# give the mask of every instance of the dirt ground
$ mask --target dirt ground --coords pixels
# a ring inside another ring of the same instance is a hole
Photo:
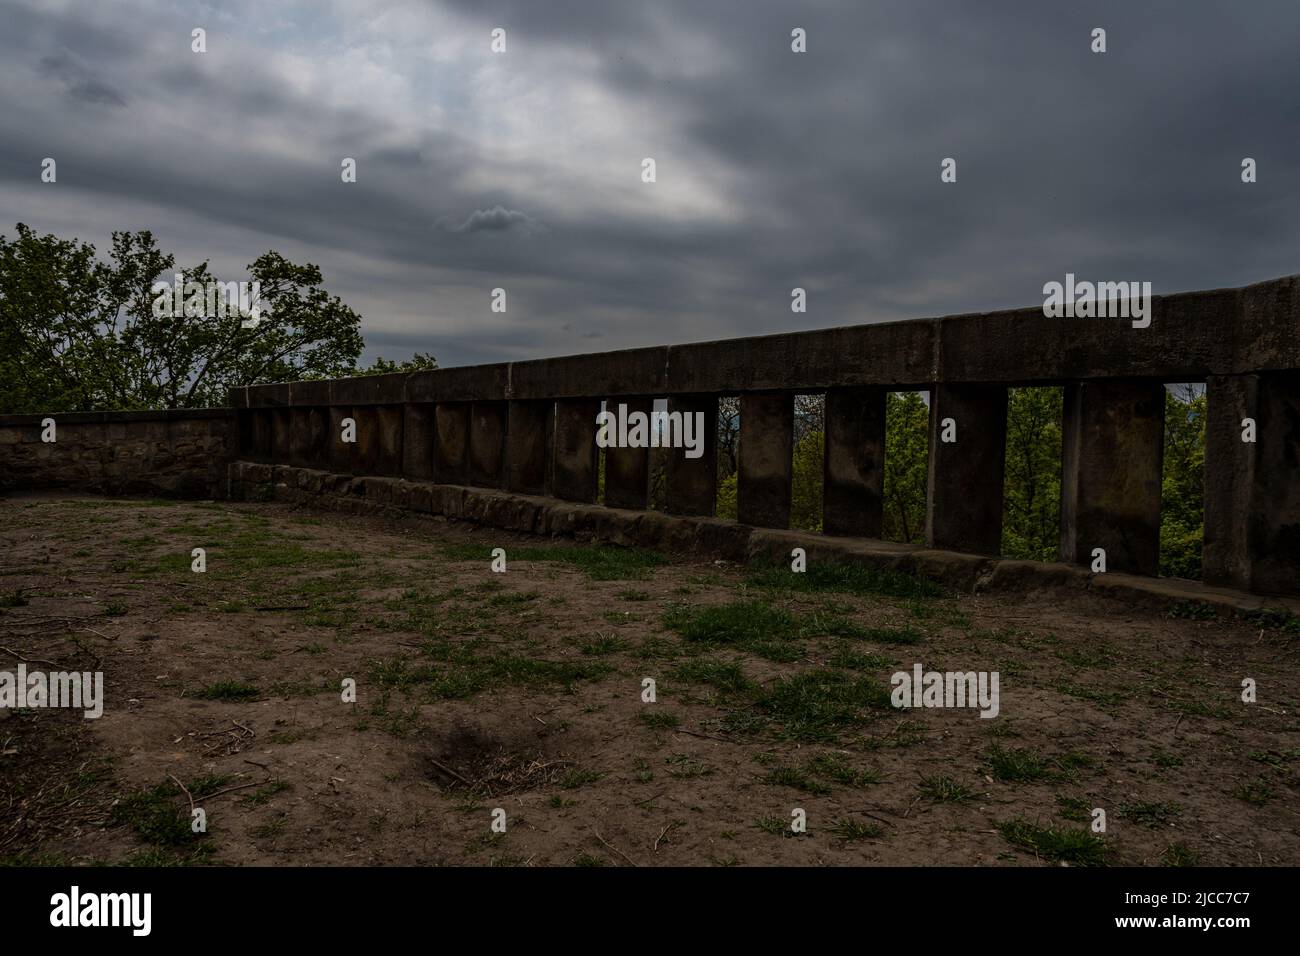
[[[0,710],[0,860],[9,864],[830,865],[1250,865],[1299,863],[1300,625],[1284,613],[1224,618],[1194,603],[1142,611],[1096,595],[1062,594],[946,596],[915,580],[818,567],[803,574],[556,542],[425,519],[416,527],[270,505],[23,496],[0,501],[0,669],[102,670],[106,701],[101,720],[55,709]],[[992,720],[961,708],[897,710],[889,704],[890,675],[920,662],[926,670],[999,672],[1001,712]],[[193,833],[191,805],[206,812],[206,833]],[[206,549],[206,572],[192,571],[192,549]],[[1242,679],[1254,679],[1257,702],[1242,702]],[[505,549],[506,572],[491,570],[493,548]],[[344,681],[356,681],[356,702],[344,701]],[[655,702],[643,701],[645,678],[654,679]],[[505,833],[492,832],[496,810],[504,811]],[[1105,832],[1093,832],[1096,809],[1105,811]],[[790,829],[802,809],[807,832]]]

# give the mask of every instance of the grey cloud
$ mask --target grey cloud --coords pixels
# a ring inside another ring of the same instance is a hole
[[[44,77],[59,81],[69,97],[85,103],[118,107],[124,107],[128,104],[125,96],[109,84],[96,78],[72,53],[64,49],[40,59],[39,70]]]
[[[512,230],[528,233],[538,231],[541,225],[519,210],[507,209],[498,204],[489,209],[476,209],[458,225],[440,218],[435,224],[446,231],[454,233],[501,232]]]
[[[547,53],[557,64],[590,63],[600,93],[636,118],[640,137],[683,143],[727,171],[726,196],[736,215],[681,224],[588,204],[588,171],[559,169],[539,191],[478,175],[491,151],[476,115],[459,121],[457,93],[430,81],[426,96],[454,119],[435,125],[419,107],[402,116],[335,104],[287,81],[251,43],[292,26],[293,52],[328,66],[344,29],[326,18],[235,4],[207,62],[190,55],[186,15],[138,0],[138,15],[111,22],[0,0],[0,71],[0,204],[12,218],[105,245],[113,228],[150,228],[186,262],[211,255],[236,270],[268,248],[322,265],[329,288],[362,311],[371,355],[433,351],[444,364],[520,358],[1033,304],[1045,280],[1075,274],[1152,281],[1157,292],[1238,284],[1297,271],[1300,157],[1300,61],[1294,55],[1300,6],[1263,0],[1245,12],[1227,0],[1186,3],[971,4],[933,0],[787,4],[732,0],[631,4],[570,0],[449,0],[428,11],[453,10],[484,43],[490,27],[508,28],[511,52],[491,66],[505,71]],[[59,185],[41,186],[35,158],[59,157]],[[499,285],[510,292],[508,315],[487,312],[488,292]],[[1238,177],[1243,156],[1259,160],[1259,182],[1246,187]],[[1088,52],[1089,30],[1108,28],[1109,53]],[[790,53],[789,29],[807,28],[809,53]],[[809,313],[789,312],[793,286],[809,289]],[[90,110],[84,104],[129,108],[132,136],[118,136],[121,110]],[[940,159],[958,159],[958,183],[939,183]],[[340,184],[339,159],[357,158],[358,182]],[[661,181],[684,161],[668,154],[660,164]],[[382,62],[406,69],[399,53]]]

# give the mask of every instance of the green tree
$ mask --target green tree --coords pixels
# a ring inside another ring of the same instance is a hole
[[[0,410],[22,412],[224,406],[228,389],[241,385],[340,376],[354,372],[362,346],[358,314],[324,290],[318,266],[294,264],[275,252],[267,252],[248,266],[250,281],[258,289],[256,318],[240,311],[210,273],[207,261],[181,273],[182,280],[214,291],[160,307],[159,290],[174,286],[174,257],[159,250],[150,231],[113,233],[109,262],[98,260],[93,244],[38,235],[21,222],[12,241],[0,234],[0,341],[5,347],[0,379]]]
[[[1063,390],[1059,387],[1009,389],[1008,399],[1002,551],[1008,557],[1049,561],[1057,560],[1059,555],[1061,465]]]
[[[819,428],[807,432],[798,440],[793,449],[792,476],[791,528],[820,532],[823,523],[824,430]]]
[[[373,375],[430,370],[439,368],[437,360],[431,353],[423,353],[415,352],[412,358],[398,362],[386,359],[377,356],[373,365],[361,370],[358,374],[365,375]]]
[[[1166,393],[1160,548],[1160,574],[1199,580],[1201,572],[1203,533],[1203,497],[1206,412],[1206,395],[1198,388],[1184,385]]]
[[[929,409],[918,392],[890,392],[886,399],[886,442],[883,490],[883,535],[886,539],[908,543],[924,542],[927,489]]]

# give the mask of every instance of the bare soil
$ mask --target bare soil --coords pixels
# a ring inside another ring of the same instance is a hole
[[[811,588],[733,565],[618,552],[427,520],[415,526],[259,504],[20,497],[0,501],[0,669],[102,670],[107,704],[98,721],[60,709],[0,710],[0,859],[11,864],[826,865],[1266,865],[1299,863],[1300,637],[1293,617],[1221,618],[1193,605],[1143,610],[1090,594],[930,595],[897,581]],[[974,709],[894,709],[888,705],[889,675],[919,662],[928,670],[999,672],[1000,715],[982,720]],[[191,801],[207,813],[207,833],[190,831]],[[206,572],[191,571],[192,549],[206,548]],[[491,570],[491,549],[505,548],[507,571]],[[794,810],[804,810],[808,832],[790,832]],[[1243,679],[1255,681],[1257,702],[1242,702]],[[1106,831],[1093,834],[1094,809],[1106,811]],[[656,702],[643,702],[644,679],[655,680]],[[504,810],[505,833],[491,831],[495,810]],[[356,681],[356,703],[342,699],[347,679]]]

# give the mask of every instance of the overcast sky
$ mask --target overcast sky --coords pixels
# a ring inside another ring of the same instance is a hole
[[[447,366],[1039,304],[1048,279],[1150,280],[1156,293],[1241,284],[1300,271],[1300,9],[1296,0],[1053,2],[681,0],[450,0],[235,2],[0,0],[0,232],[12,236],[15,221],[107,249],[112,229],[150,229],[183,266],[209,258],[218,277],[235,280],[267,248],[323,267],[327,286],[362,314],[367,359],[431,351]],[[808,313],[790,312],[790,289],[808,289]],[[58,183],[40,183],[42,158],[57,159]],[[489,311],[492,288],[507,289],[508,312]],[[1258,161],[1258,183],[1241,183],[1242,158]],[[1090,52],[1092,28],[1107,29],[1107,53]],[[939,181],[943,158],[957,159],[957,183]],[[341,182],[342,158],[357,159],[357,183]],[[790,51],[793,28],[807,30],[807,54]],[[656,159],[657,183],[641,182],[642,158]],[[207,53],[191,52],[193,28],[207,30]],[[491,30],[506,30],[506,53],[491,52]]]

